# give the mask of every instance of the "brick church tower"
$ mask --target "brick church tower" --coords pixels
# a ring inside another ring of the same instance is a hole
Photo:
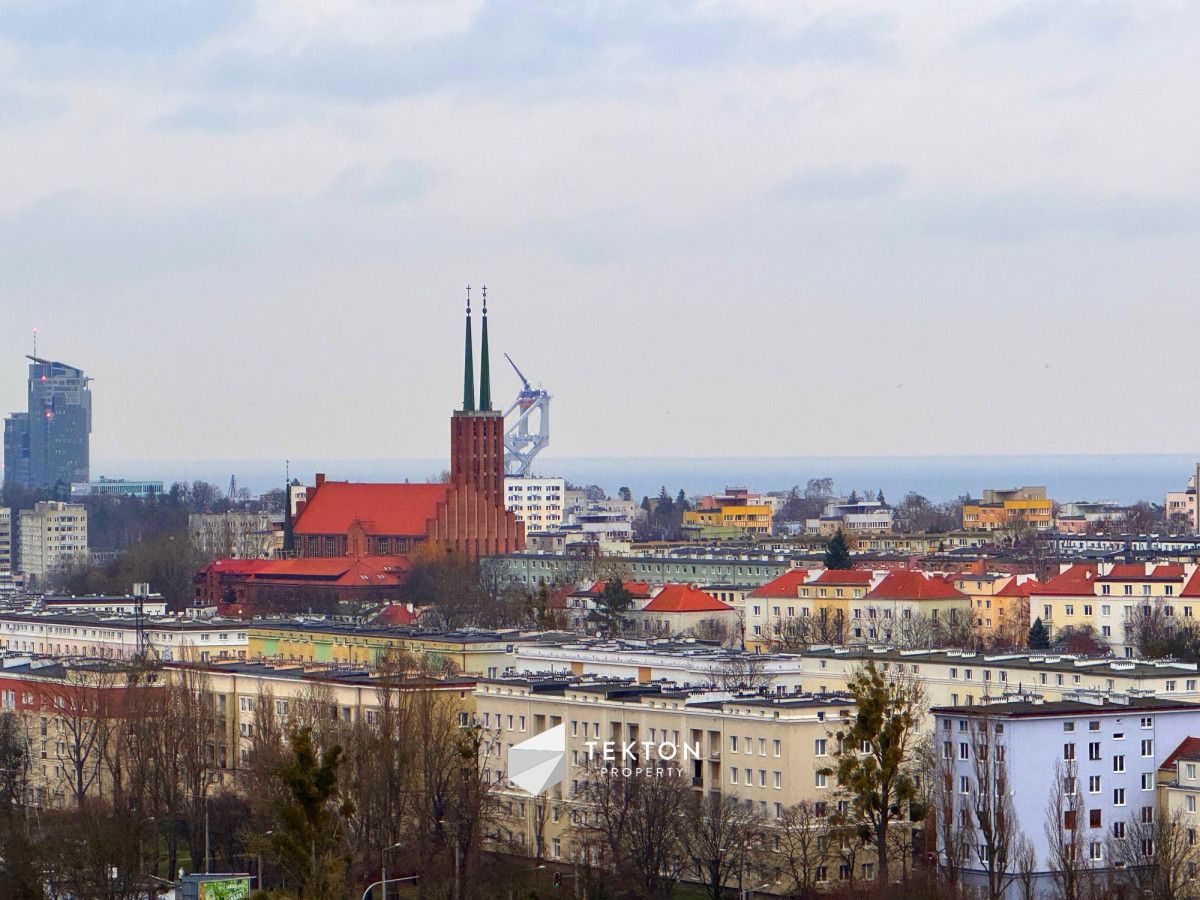
[[[451,476],[445,500],[439,504],[427,527],[428,541],[442,545],[445,549],[475,557],[521,551],[525,544],[524,524],[505,508],[504,485],[504,420],[502,412],[492,410],[490,392],[490,369],[487,318],[486,286],[483,290],[479,395],[478,410],[475,401],[471,313],[469,291],[466,312],[463,408],[453,413],[451,420]]]

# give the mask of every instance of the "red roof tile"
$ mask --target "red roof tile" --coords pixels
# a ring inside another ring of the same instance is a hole
[[[1027,597],[1034,593],[1041,593],[1042,585],[1034,578],[1029,578],[1018,583],[1019,578],[1015,576],[1001,588],[995,592],[995,596],[1008,597]]]
[[[316,487],[296,518],[293,529],[296,534],[345,534],[353,522],[361,521],[368,535],[393,535],[416,536],[426,534],[428,519],[435,515],[437,504],[447,498],[448,484],[365,483],[326,481]]]
[[[792,569],[775,579],[757,588],[748,595],[752,597],[765,598],[793,598],[798,596],[798,590],[809,574],[808,570],[802,569]]]
[[[622,586],[636,599],[646,599],[650,597],[650,586],[648,582],[624,581]],[[606,581],[600,580],[592,583],[588,588],[576,591],[569,596],[582,597],[596,597],[602,593],[606,585]]]
[[[732,611],[732,607],[718,600],[689,584],[668,584],[643,608],[644,612],[674,613],[691,612],[715,612]]]
[[[889,599],[922,600],[965,598],[966,596],[943,578],[936,576],[927,576],[921,572],[906,570],[898,570],[889,573],[866,595],[866,599]]]
[[[274,560],[266,559],[249,559],[219,558],[212,561],[206,568],[205,572],[216,572],[220,574],[237,575],[252,574],[271,564]]]
[[[416,620],[416,616],[405,604],[388,604],[374,620],[374,624],[388,626],[413,624]]]
[[[1191,760],[1200,759],[1200,738],[1194,737],[1186,737],[1163,762],[1159,768],[1164,769],[1170,768],[1180,759],[1187,759]]]
[[[1197,567],[1194,571],[1187,583],[1181,592],[1181,596],[1188,597],[1200,597],[1200,567]]]
[[[1097,580],[1104,581],[1172,581],[1181,580],[1184,576],[1184,569],[1182,564],[1173,563],[1150,566],[1142,563],[1114,565],[1107,575],[1102,576]]]
[[[1065,570],[1047,580],[1036,592],[1039,595],[1076,596],[1090,596],[1095,594],[1093,585],[1096,575],[1096,568],[1094,564],[1081,564],[1073,564]]]
[[[350,586],[386,586],[399,585],[410,564],[406,557],[396,556],[368,556],[361,557],[300,558],[270,561],[269,565],[250,576],[250,581],[264,583],[294,580],[313,581]]]
[[[874,573],[868,570],[822,570],[818,576],[812,583],[823,585],[846,585],[863,586],[870,583]]]

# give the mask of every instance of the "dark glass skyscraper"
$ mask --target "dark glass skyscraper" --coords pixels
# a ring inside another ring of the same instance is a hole
[[[80,369],[63,363],[30,356],[28,388],[28,412],[14,413],[5,420],[4,441],[5,481],[35,488],[62,486],[68,488],[71,483],[89,480],[89,453],[91,422],[91,394],[88,379]]]

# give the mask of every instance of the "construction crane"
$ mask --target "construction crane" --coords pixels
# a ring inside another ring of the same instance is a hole
[[[517,397],[504,412],[506,425],[504,436],[505,453],[504,462],[506,475],[514,476],[529,476],[533,461],[537,454],[549,444],[549,411],[550,395],[543,389],[533,387],[509,355],[505,353],[505,357],[515,371],[523,386]],[[531,430],[531,424],[537,424],[537,431]],[[536,414],[536,423],[532,422]]]

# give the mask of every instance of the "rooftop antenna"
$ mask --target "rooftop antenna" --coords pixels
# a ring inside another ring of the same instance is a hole
[[[35,325],[32,330],[33,356],[37,358],[37,345],[38,329]]]

